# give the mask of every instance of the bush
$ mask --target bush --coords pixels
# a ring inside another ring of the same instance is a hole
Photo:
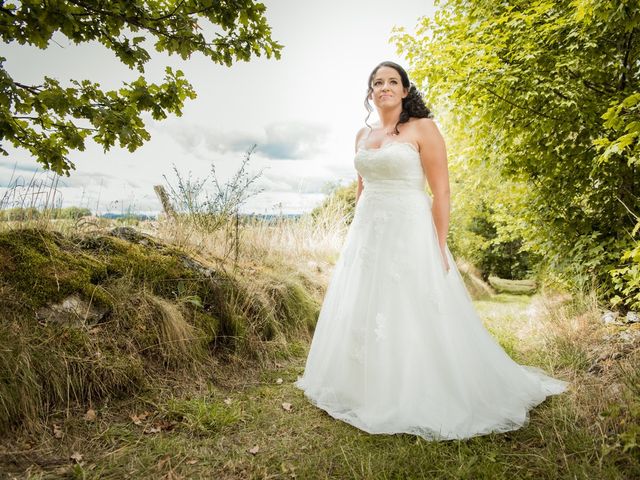
[[[530,277],[540,258],[524,249],[523,239],[513,234],[508,235],[499,233],[499,226],[494,217],[494,210],[483,202],[472,217],[468,220],[456,217],[452,217],[452,222],[463,222],[463,225],[452,225],[451,249],[454,254],[468,260],[481,271],[483,281],[487,281],[491,275],[506,279],[518,280]]]
[[[356,198],[357,182],[355,181],[347,185],[334,187],[333,189],[325,199],[322,204],[312,210],[311,213],[312,218],[316,219],[334,216],[335,213],[338,213],[341,220],[347,225],[351,224],[355,212]]]
[[[618,268],[614,268],[610,272],[613,282],[613,286],[616,293],[612,298],[611,302],[613,306],[621,305],[629,309],[640,311],[640,241],[636,238],[640,229],[640,220],[632,232],[630,245],[623,253],[620,259]]]

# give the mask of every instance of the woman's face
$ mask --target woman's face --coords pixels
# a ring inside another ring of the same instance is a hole
[[[403,98],[407,96],[408,90],[403,87],[399,72],[392,67],[382,66],[375,73],[371,82],[372,92],[369,97],[378,108],[387,108],[394,107],[401,103]]]

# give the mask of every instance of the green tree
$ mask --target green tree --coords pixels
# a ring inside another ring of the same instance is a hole
[[[144,65],[151,58],[144,41],[153,38],[155,51],[176,54],[185,60],[197,51],[218,64],[230,65],[235,61],[248,61],[253,55],[280,58],[281,45],[271,39],[271,31],[264,16],[265,6],[252,0],[57,0],[40,1],[36,0],[8,1],[0,0],[0,33],[3,43],[16,42],[46,49],[58,32],[75,43],[97,41],[112,51],[123,64],[144,74]],[[167,67],[164,81],[158,84],[148,83],[143,75],[117,90],[103,91],[99,84],[85,80],[70,80],[67,85],[46,75],[41,85],[28,85],[13,79],[5,67],[6,58],[0,57],[0,152],[8,155],[3,145],[6,140],[16,147],[28,150],[45,168],[67,175],[74,166],[67,156],[71,150],[84,150],[86,138],[90,137],[107,151],[116,144],[133,151],[150,138],[142,118],[143,112],[149,112],[154,119],[162,120],[172,113],[180,116],[185,99],[197,96],[182,72]],[[219,31],[210,39],[206,38],[199,21],[213,24]]]
[[[398,29],[393,35],[397,46],[407,57],[414,79],[426,90],[429,101],[441,109],[450,129],[459,132],[455,138],[465,144],[456,148],[465,152],[465,160],[481,169],[485,163],[492,163],[503,178],[527,188],[518,188],[518,198],[510,198],[501,185],[495,187],[506,222],[525,239],[525,247],[547,261],[551,267],[580,288],[596,284],[603,299],[612,299],[620,289],[613,284],[611,271],[621,265],[623,255],[636,245],[632,232],[640,206],[640,11],[637,0],[543,0],[529,1],[449,0],[441,2],[434,19],[423,18],[415,36]],[[634,293],[628,291],[622,302],[632,299]]]

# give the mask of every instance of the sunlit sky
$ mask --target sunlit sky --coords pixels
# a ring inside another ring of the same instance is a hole
[[[106,152],[89,140],[86,152],[73,152],[70,157],[76,167],[69,177],[62,177],[58,184],[58,197],[64,206],[83,206],[97,213],[114,212],[158,213],[161,206],[153,191],[153,184],[175,184],[174,167],[185,176],[190,172],[194,178],[205,178],[214,163],[219,180],[223,182],[240,166],[244,152],[255,142],[258,146],[250,161],[251,172],[263,171],[256,186],[263,192],[251,197],[243,207],[243,212],[266,213],[298,213],[310,210],[324,198],[330,185],[348,182],[355,178],[353,163],[354,139],[366,116],[364,104],[367,77],[374,66],[385,59],[407,64],[389,41],[393,26],[402,26],[412,33],[421,16],[432,16],[434,9],[432,0],[354,0],[350,1],[262,0],[267,8],[266,17],[272,28],[272,37],[284,46],[281,60],[262,57],[228,67],[217,65],[199,54],[186,61],[153,52],[146,69],[147,80],[160,82],[166,65],[182,69],[199,96],[186,103],[182,116],[156,122],[145,116],[151,140],[134,152],[116,148]],[[17,82],[38,84],[45,74],[64,82],[70,78],[95,80],[105,88],[112,89],[140,75],[120,64],[110,51],[95,43],[76,46],[62,36],[55,36],[56,42],[46,50],[14,44],[0,46],[0,56],[6,57],[5,67]],[[26,152],[10,148],[10,157],[0,157],[0,199],[13,176],[29,181],[36,171],[39,179],[47,175]]]

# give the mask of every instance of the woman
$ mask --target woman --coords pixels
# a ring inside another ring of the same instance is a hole
[[[313,338],[304,374],[296,383],[313,403],[335,417],[371,433],[410,433],[432,440],[457,439],[517,429],[528,423],[528,411],[548,396],[564,392],[568,383],[548,376],[539,368],[517,365],[483,327],[446,244],[449,218],[449,186],[445,143],[417,89],[411,85],[405,70],[394,62],[381,62],[369,76],[366,107],[372,100],[380,117],[379,126],[361,128],[356,137],[355,167],[358,173],[357,203],[354,217],[329,284]],[[425,192],[425,178],[434,198]]]

